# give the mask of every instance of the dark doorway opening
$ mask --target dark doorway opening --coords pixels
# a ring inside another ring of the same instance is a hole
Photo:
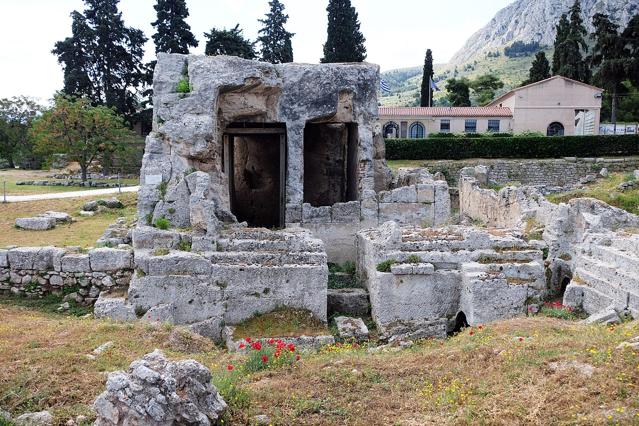
[[[284,200],[285,195],[286,145],[286,130],[284,125],[244,124],[240,126],[229,125],[224,136],[224,165],[229,181],[229,193],[232,212],[240,222],[245,222],[252,227],[279,228],[284,226],[285,205]]]
[[[457,315],[455,319],[455,323],[453,328],[450,334],[452,335],[458,333],[469,326],[466,316],[461,310]]]
[[[308,123],[304,132],[304,202],[316,207],[327,206],[342,202],[358,200],[357,158],[358,136],[358,129],[356,124],[348,123]]]
[[[560,291],[560,295],[563,299],[563,296],[565,293],[567,287],[570,283],[572,279],[570,278],[572,277],[566,277],[562,279]]]

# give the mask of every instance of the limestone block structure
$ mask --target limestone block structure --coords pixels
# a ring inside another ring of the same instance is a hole
[[[358,233],[358,268],[369,291],[373,318],[381,332],[386,335],[408,335],[412,337],[441,337],[465,324],[476,325],[525,313],[527,304],[542,299],[546,290],[542,244],[526,242],[517,231],[454,226],[438,229],[414,227],[400,227],[396,222],[388,222],[378,228]],[[391,270],[381,268],[385,261]]]

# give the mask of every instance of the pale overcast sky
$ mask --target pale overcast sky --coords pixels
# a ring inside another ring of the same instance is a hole
[[[469,36],[486,24],[498,11],[513,0],[351,0],[358,11],[368,51],[367,61],[380,64],[383,70],[413,66],[422,64],[425,48],[432,48],[436,63],[446,63]],[[27,95],[47,101],[62,85],[62,71],[51,51],[55,42],[69,36],[71,32],[70,14],[74,9],[82,11],[84,7],[83,0],[0,0],[0,97]],[[255,39],[259,26],[258,21],[268,10],[268,0],[187,0],[191,15],[188,21],[201,44],[193,53],[204,53],[203,33],[214,27],[232,28],[238,22],[247,37]],[[290,17],[288,30],[297,34],[293,40],[295,62],[317,63],[322,55],[322,47],[326,37],[326,7],[329,0],[282,0]],[[150,23],[155,20],[154,0],[121,0],[120,6],[126,25],[143,29],[149,38],[154,30]],[[147,46],[147,59],[151,58],[155,51],[150,39]]]

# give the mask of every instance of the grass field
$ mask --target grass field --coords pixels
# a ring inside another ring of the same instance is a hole
[[[28,195],[48,193],[65,192],[95,189],[100,188],[94,188],[55,186],[16,185],[18,181],[38,180],[55,180],[48,177],[52,172],[51,171],[6,169],[8,170],[0,170],[0,196],[2,195],[6,182],[6,187],[7,195]],[[139,179],[121,179],[122,185],[138,185]],[[93,180],[97,182],[102,182],[117,183],[115,180]]]
[[[639,422],[639,400],[636,393],[639,380],[639,356],[630,349],[615,350],[619,344],[639,334],[639,323],[632,322],[613,327],[581,324],[547,317],[521,318],[489,324],[481,328],[469,329],[447,340],[427,340],[406,351],[391,353],[368,353],[365,347],[357,348],[350,345],[326,347],[320,354],[303,354],[301,362],[256,373],[248,373],[241,368],[245,355],[229,354],[204,341],[190,338],[176,339],[173,327],[140,323],[122,324],[85,318],[69,317],[12,305],[0,296],[0,407],[15,414],[44,409],[52,410],[58,425],[79,414],[91,416],[90,403],[103,391],[107,372],[126,368],[131,361],[159,347],[174,359],[194,358],[209,367],[231,410],[225,424],[248,424],[255,414],[268,414],[275,425],[327,425],[524,424],[630,424]],[[595,367],[591,377],[571,368],[553,370],[549,363],[577,361]],[[115,344],[94,360],[85,357],[94,349],[109,340]],[[239,366],[232,372],[227,372],[227,365]]]
[[[92,217],[79,217],[78,213],[85,202],[92,200],[93,197],[25,202],[4,204],[0,204],[0,247],[9,245],[26,246],[46,246],[51,245],[60,247],[69,246],[91,247],[95,245],[96,241],[102,234],[108,225],[113,224],[118,217],[133,218],[136,212],[137,193],[124,193],[106,196],[107,198],[114,196],[121,200],[126,208],[99,213]],[[28,231],[17,229],[15,225],[15,219],[19,217],[29,217],[44,213],[50,210],[66,212],[72,215],[78,221],[67,225],[59,225],[54,229],[47,231]]]
[[[625,174],[615,173],[604,179],[601,179],[582,190],[578,190],[562,193],[553,194],[548,196],[549,201],[557,203],[566,202],[574,198],[589,197],[601,200],[613,206],[621,208],[631,213],[639,214],[639,185],[631,189],[620,191],[617,187],[620,183],[634,181],[636,180],[632,174]]]

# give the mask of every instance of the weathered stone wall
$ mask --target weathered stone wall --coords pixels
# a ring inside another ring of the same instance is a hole
[[[478,165],[484,165],[488,167],[489,173],[488,177],[491,182],[502,185],[514,182],[526,185],[556,187],[576,184],[582,179],[589,175],[598,173],[602,168],[606,168],[611,172],[629,173],[639,168],[639,157],[620,157],[616,158],[573,158],[551,159],[480,159],[458,160],[441,160],[423,161],[422,166],[427,168],[431,173],[442,172],[451,186],[458,186],[461,169],[468,167],[474,167]]]
[[[0,250],[0,291],[9,291],[15,294],[41,296],[74,290],[76,302],[90,305],[95,302],[101,291],[128,287],[133,271],[133,251],[104,248],[91,250],[86,254],[53,247],[23,247],[6,250]]]

